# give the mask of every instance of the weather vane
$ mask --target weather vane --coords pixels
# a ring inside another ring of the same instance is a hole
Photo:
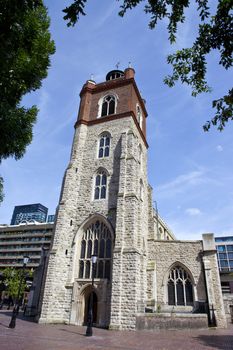
[[[129,61],[128,64],[128,68],[129,68],[133,67],[131,65],[131,61]]]
[[[120,63],[120,62],[117,62],[116,67],[118,70]]]

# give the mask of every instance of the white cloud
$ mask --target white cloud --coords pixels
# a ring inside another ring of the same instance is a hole
[[[110,4],[110,6],[106,9],[105,13],[103,13],[101,17],[100,17],[94,22],[94,26],[93,28],[95,31],[98,30],[106,24],[106,22],[110,20],[116,12],[117,8],[118,7],[119,7],[117,3],[113,3],[115,4]]]
[[[45,89],[41,89],[40,91],[38,107],[39,111],[39,115],[41,119],[41,117],[46,117],[47,115],[47,111],[48,105],[50,101],[50,97],[49,93]]]
[[[176,177],[176,178],[169,182],[159,186],[157,188],[158,193],[162,196],[172,195],[183,192],[188,188],[186,187],[194,186],[203,182],[204,181],[203,177],[204,173],[203,171],[193,171],[186,174],[183,174]]]
[[[219,144],[216,148],[216,149],[218,152],[222,152],[223,151],[223,147],[220,145]]]
[[[201,214],[201,213],[200,209],[196,208],[188,208],[185,210],[185,214],[186,213],[191,216],[197,216]]]
[[[189,197],[193,191],[197,192],[197,190],[202,189],[203,191],[203,185],[209,185],[207,186],[213,185],[218,187],[222,185],[222,182],[217,180],[213,176],[208,174],[209,173],[208,169],[200,168],[199,166],[199,170],[195,170],[178,176],[169,182],[168,182],[157,187],[157,192],[160,198],[170,198],[176,195],[181,194],[187,194]]]

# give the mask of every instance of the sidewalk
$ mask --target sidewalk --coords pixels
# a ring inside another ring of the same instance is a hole
[[[93,337],[85,337],[86,328],[79,326],[63,325],[59,324],[55,325],[43,325],[31,322],[25,319],[21,316],[16,320],[16,329],[9,329],[8,327],[12,313],[3,309],[0,313],[0,350],[95,350],[172,350],[233,350],[233,325],[230,325],[228,329],[222,330],[212,329],[198,330],[150,331],[111,331],[93,328]]]

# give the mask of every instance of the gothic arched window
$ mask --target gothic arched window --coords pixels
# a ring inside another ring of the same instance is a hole
[[[90,276],[90,260],[89,260],[85,262],[85,278],[89,278]]]
[[[170,271],[167,285],[168,291],[168,304],[171,305],[193,305],[193,288],[190,276],[189,275],[186,271],[185,269],[180,266],[174,266]]]
[[[81,260],[79,266],[79,278],[83,278],[84,268],[84,261]]]
[[[88,240],[88,243],[87,248],[88,246],[87,251],[87,257],[90,258],[91,258],[92,250],[92,240]]]
[[[94,200],[95,199],[104,199],[106,198],[107,184],[107,175],[105,171],[99,171],[96,176],[95,179]]]
[[[110,135],[106,133],[105,133],[101,135],[99,140],[98,157],[99,158],[101,158],[108,157],[110,152]]]
[[[105,116],[110,115],[115,113],[116,101],[114,96],[112,95],[109,95],[105,96],[102,103],[101,116]]]
[[[106,225],[98,220],[88,226],[83,234],[81,243],[80,248],[79,271],[79,278],[82,279],[84,278],[89,279],[91,278],[92,269],[91,262],[91,255],[96,254],[98,258],[95,276],[98,278],[105,278],[110,280],[111,276],[111,266],[113,246],[113,242],[111,233]]]
[[[81,246],[81,258],[84,258],[85,257],[86,245],[86,241],[82,241]]]

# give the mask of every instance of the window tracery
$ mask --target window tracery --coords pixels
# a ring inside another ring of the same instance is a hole
[[[112,95],[109,95],[105,96],[102,103],[101,116],[105,116],[110,115],[115,113],[116,101],[114,96]]]
[[[107,175],[105,171],[103,170],[98,172],[95,178],[94,198],[96,200],[100,199],[104,199],[106,198],[107,188]]]
[[[98,158],[101,158],[108,157],[110,152],[110,135],[106,133],[105,133],[101,135],[99,141]]]
[[[168,289],[168,304],[171,305],[193,305],[193,288],[190,276],[185,269],[180,266],[175,266],[170,270],[169,275],[167,287]]]
[[[91,255],[94,254],[98,256],[96,271],[96,278],[105,278],[110,280],[111,276],[111,264],[113,245],[112,236],[110,231],[106,225],[102,221],[96,220],[95,222],[89,225],[83,234],[81,244],[79,264],[79,278],[82,279],[84,278],[89,279],[91,278]]]

